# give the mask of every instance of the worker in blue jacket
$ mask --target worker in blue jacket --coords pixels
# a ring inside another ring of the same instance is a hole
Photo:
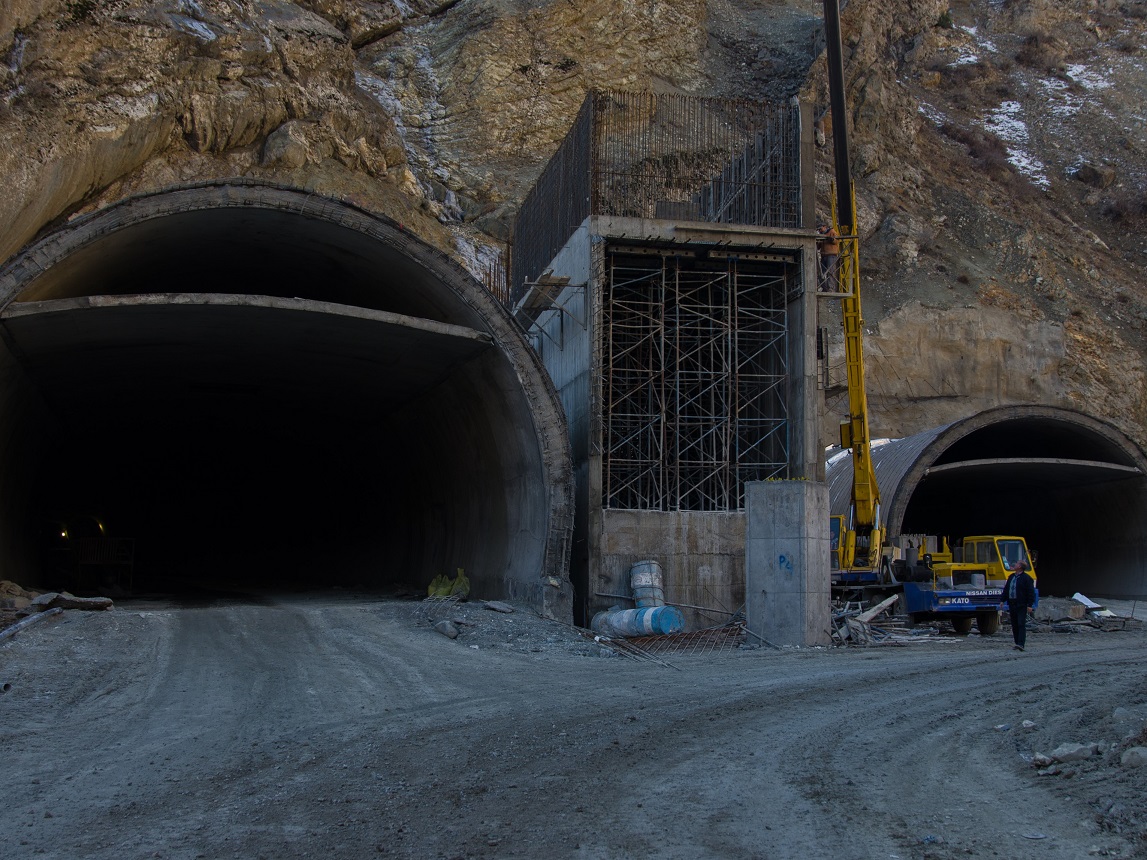
[[[1015,650],[1025,650],[1027,616],[1034,613],[1034,608],[1038,603],[1038,597],[1033,578],[1026,573],[1027,565],[1025,561],[1019,560],[1013,564],[1011,573],[1005,583],[999,608],[1002,612],[1006,604],[1009,610]]]

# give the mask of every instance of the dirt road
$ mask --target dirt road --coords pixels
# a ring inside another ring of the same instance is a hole
[[[739,652],[713,658],[674,658],[680,671],[603,656],[561,626],[522,614],[491,616],[485,638],[449,640],[415,621],[407,604],[322,596],[192,608],[137,603],[106,613],[70,613],[32,628],[0,647],[0,722],[5,740],[0,795],[4,857],[95,858],[509,857],[534,858],[891,858],[1147,856],[1147,768],[1124,769],[1112,744],[1147,738],[1147,640],[1142,633],[1031,636],[1026,654],[1011,652],[1005,637],[956,639],[898,648]],[[1099,742],[1102,754],[1042,776],[1027,760],[1066,742]]]

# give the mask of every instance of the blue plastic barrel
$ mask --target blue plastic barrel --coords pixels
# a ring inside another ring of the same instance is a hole
[[[612,610],[598,613],[593,618],[591,626],[594,631],[610,637],[634,637],[650,635],[663,635],[681,632],[684,628],[684,620],[682,614],[675,606],[660,606],[634,609]]]
[[[665,605],[665,597],[663,583],[663,575],[661,566],[656,560],[643,560],[632,565],[630,569],[630,581],[637,608],[661,607]]]

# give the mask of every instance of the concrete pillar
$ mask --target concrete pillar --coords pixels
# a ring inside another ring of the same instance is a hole
[[[747,508],[746,559],[745,563],[747,623],[750,631],[775,646],[828,645],[831,609],[830,581],[828,484],[811,481],[769,481],[746,484]]]

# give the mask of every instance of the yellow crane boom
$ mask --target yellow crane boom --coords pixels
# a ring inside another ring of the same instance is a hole
[[[834,213],[834,227],[840,235],[841,250],[837,272],[837,291],[841,294],[848,400],[848,419],[840,424],[841,446],[851,449],[853,470],[849,517],[841,529],[840,566],[843,571],[876,571],[879,565],[884,533],[880,520],[880,494],[872,462],[867,400],[864,380],[863,321],[860,296],[859,239],[854,233],[845,234]],[[853,210],[852,225],[857,222]]]
[[[848,420],[841,423],[841,446],[851,449],[853,464],[850,510],[847,520],[837,524],[837,564],[841,578],[870,578],[878,575],[884,534],[880,519],[880,495],[872,462],[867,403],[864,379],[863,334],[860,295],[859,246],[855,199],[849,160],[846,105],[840,30],[839,0],[824,0],[824,13],[828,78],[832,122],[836,183],[832,222],[841,246],[837,264],[837,292],[842,296],[842,322],[844,330],[849,411]]]

